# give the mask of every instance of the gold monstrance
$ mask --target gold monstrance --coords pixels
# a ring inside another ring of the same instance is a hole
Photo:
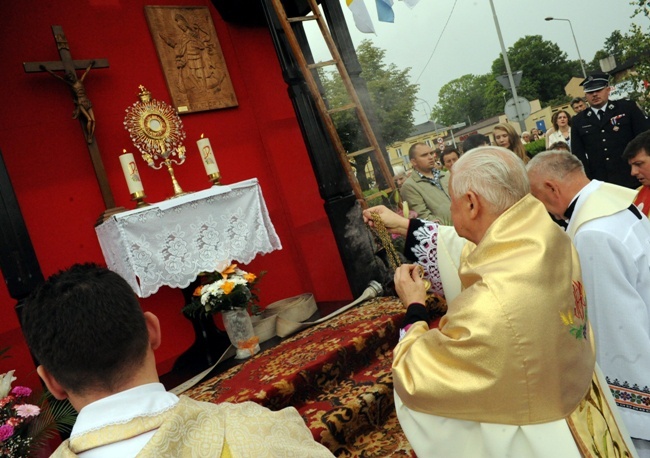
[[[144,86],[140,85],[139,101],[126,109],[126,115],[124,121],[125,128],[129,133],[134,146],[141,152],[143,160],[152,168],[158,170],[165,165],[170,175],[174,190],[174,198],[184,193],[175,177],[172,164],[181,165],[185,160],[185,148],[182,143],[186,136],[181,119],[172,108],[162,101],[151,99],[151,94]]]

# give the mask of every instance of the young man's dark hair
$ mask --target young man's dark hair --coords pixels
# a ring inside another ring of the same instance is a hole
[[[570,148],[568,144],[565,142],[561,141],[557,141],[550,145],[548,149],[550,151],[555,151],[562,150],[569,151],[570,153]]]
[[[94,390],[112,391],[131,375],[130,369],[142,364],[148,345],[148,333],[143,313],[133,290],[123,278],[116,273],[94,264],[78,264],[51,277],[33,293],[26,302],[22,317],[23,330],[28,345],[38,361],[63,387],[78,394]]]
[[[462,145],[463,152],[466,152],[477,147],[482,146],[489,145],[490,143],[489,139],[487,136],[480,134],[473,134],[466,138]]]
[[[587,106],[586,101],[584,97],[576,97],[571,100],[570,105],[576,113],[578,113],[583,110],[587,108]]]
[[[460,154],[457,148],[453,147],[449,147],[451,148],[446,148],[444,149],[440,156],[440,159],[443,163],[444,165],[444,160],[445,156],[452,154],[452,153],[457,155],[458,159],[460,156]]]
[[[23,325],[27,342],[39,362],[38,373],[55,398],[68,400],[79,413],[69,439],[62,442],[52,456],[65,457],[82,455],[107,457],[120,456],[193,456],[202,451],[202,456],[260,456],[259,451],[265,450],[264,456],[307,456],[323,458],[333,456],[327,448],[316,442],[297,410],[291,406],[275,412],[252,402],[232,403],[208,403],[167,392],[159,380],[154,353],[161,343],[160,321],[149,311],[143,313],[132,289],[118,274],[92,263],[74,266],[53,276],[28,299],[23,316]]]
[[[415,149],[419,146],[429,147],[426,143],[422,142],[417,142],[410,146],[408,154],[409,154],[409,159],[414,159],[415,157]]]
[[[642,133],[638,135],[628,143],[626,147],[622,156],[624,160],[630,160],[634,158],[642,149],[645,150],[646,154],[650,155],[650,130]]]

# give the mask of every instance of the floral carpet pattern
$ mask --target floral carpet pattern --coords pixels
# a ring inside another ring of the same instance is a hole
[[[387,457],[416,457],[400,427],[395,413],[391,370],[392,350],[398,341],[400,323],[404,315],[404,308],[397,298],[381,297],[364,303],[326,322],[308,329],[263,352],[184,393],[194,399],[210,402],[241,402],[250,400],[275,410],[292,405],[300,412],[316,440],[328,447],[335,456],[372,458]]]

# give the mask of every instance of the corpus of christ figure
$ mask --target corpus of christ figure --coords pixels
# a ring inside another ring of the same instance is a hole
[[[85,131],[86,141],[92,144],[96,122],[90,99],[87,96],[83,82],[86,76],[95,63],[93,59],[86,69],[81,78],[77,79],[75,73],[67,73],[62,77],[51,70],[44,65],[40,65],[41,70],[46,71],[58,79],[64,82],[70,86],[73,93],[75,107],[72,118],[77,119],[81,113],[86,120]]]
[[[121,207],[116,208],[106,173],[94,135],[96,124],[95,116],[84,86],[84,81],[91,68],[105,68],[109,66],[107,59],[73,60],[70,51],[68,42],[61,26],[53,25],[52,29],[61,61],[39,62],[24,62],[23,65],[26,73],[47,72],[66,83],[70,88],[75,106],[73,113],[73,119],[79,119],[103,199],[107,209],[98,221],[98,225],[110,215],[125,210]],[[85,70],[81,78],[77,77],[76,70]],[[64,71],[64,77],[54,72]]]

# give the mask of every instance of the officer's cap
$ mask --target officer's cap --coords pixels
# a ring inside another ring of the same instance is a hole
[[[585,79],[580,84],[583,88],[584,92],[587,93],[597,91],[609,86],[609,75],[606,73],[592,73]]]

